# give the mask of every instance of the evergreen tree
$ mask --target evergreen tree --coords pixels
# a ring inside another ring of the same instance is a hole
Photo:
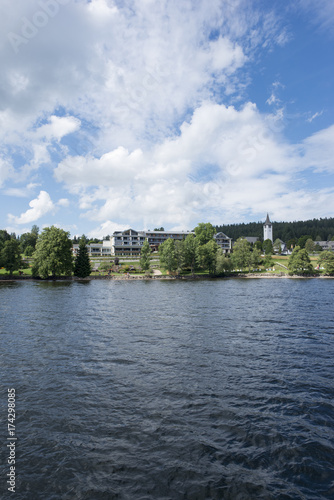
[[[77,277],[84,278],[90,275],[92,270],[88,254],[86,243],[86,239],[84,235],[79,239],[79,248],[78,253],[75,259],[74,270],[74,275]]]

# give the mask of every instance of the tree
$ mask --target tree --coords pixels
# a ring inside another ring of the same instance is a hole
[[[265,254],[268,255],[272,255],[273,253],[273,245],[271,240],[270,239],[266,239],[263,243],[263,249]]]
[[[194,270],[196,263],[197,250],[198,246],[198,241],[196,237],[191,233],[185,238],[184,243],[184,266],[186,267],[190,267],[192,275],[193,273],[194,275]]]
[[[151,249],[147,240],[145,240],[141,248],[140,261],[139,261],[141,269],[144,271],[148,271],[150,267],[150,261]]]
[[[169,238],[162,243],[159,248],[160,259],[160,263],[164,269],[165,268],[168,272],[174,272],[177,268],[177,262],[175,250],[175,243],[173,239]]]
[[[330,251],[323,251],[318,260],[318,262],[319,266],[323,266],[325,270],[326,274],[334,275],[334,253]]]
[[[254,248],[251,254],[251,258],[250,261],[253,267],[257,269],[260,264],[261,260],[261,252],[258,248]]]
[[[84,278],[90,275],[92,270],[88,254],[86,243],[86,238],[83,234],[79,241],[79,248],[78,253],[75,259],[74,270],[74,275],[77,277]]]
[[[165,231],[164,227],[159,227],[161,228],[154,228],[154,231]]]
[[[69,232],[65,232],[64,230],[52,226],[44,229],[38,238],[34,255],[34,263],[32,269],[33,276],[39,276],[45,279],[51,274],[53,278],[62,274],[71,275],[73,268],[72,243],[69,237]]]
[[[13,271],[17,270],[22,266],[22,262],[20,250],[20,245],[18,240],[14,239],[9,240],[5,241],[3,248],[1,252],[1,263],[10,274],[10,277],[13,273]]]
[[[26,250],[28,247],[32,247],[34,252],[38,236],[36,233],[31,232],[29,233],[23,233],[20,238],[20,247],[21,253],[27,255]]]
[[[315,245],[312,239],[308,238],[305,244],[305,249],[309,254],[314,252],[315,250]]]
[[[279,254],[281,254],[281,242],[279,238],[277,238],[274,243],[273,246],[274,251]]]
[[[200,223],[194,230],[199,245],[203,245],[212,240],[214,235],[216,232],[215,228],[213,227],[211,223]]]
[[[175,241],[175,255],[177,263],[177,268],[178,272],[180,272],[184,266],[185,259],[184,240],[179,240]]]
[[[242,269],[250,265],[251,257],[250,243],[246,239],[242,238],[238,238],[236,242],[233,247],[233,252],[231,257],[232,261],[234,267]]]
[[[290,274],[301,274],[310,273],[314,271],[313,267],[310,260],[309,256],[306,250],[302,249],[298,246],[296,246],[291,255],[288,262],[288,267]]]
[[[309,239],[313,240],[312,239],[311,235],[305,235],[301,236],[298,240],[297,244],[301,249],[305,248],[305,245],[308,239]]]
[[[219,275],[224,274],[224,272],[229,271],[232,269],[232,263],[231,258],[227,257],[223,252],[221,248],[219,248],[217,252],[216,259],[216,274]]]
[[[37,238],[39,234],[39,227],[37,225],[33,225],[31,231],[32,234],[36,235]]]
[[[263,243],[259,240],[255,242],[254,245],[254,249],[256,248],[262,252],[263,248]]]
[[[212,239],[206,243],[198,246],[197,253],[197,260],[199,265],[205,270],[208,269],[209,273],[214,274],[216,270],[216,255],[219,247],[215,241]]]

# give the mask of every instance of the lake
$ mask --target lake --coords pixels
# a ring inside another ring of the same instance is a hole
[[[110,281],[0,282],[1,461],[0,497],[31,500],[74,499],[168,500],[245,499],[334,499],[334,281],[317,279],[229,279],[198,281]],[[7,490],[9,447],[10,439],[7,426],[7,389],[15,389],[15,494]]]

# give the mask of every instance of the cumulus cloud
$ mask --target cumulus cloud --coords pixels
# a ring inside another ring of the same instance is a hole
[[[19,216],[15,216],[11,214],[8,215],[9,221],[12,223],[21,224],[25,224],[30,223],[36,221],[46,214],[50,212],[54,211],[55,207],[51,199],[49,194],[45,191],[40,191],[38,197],[34,199],[29,202],[30,209],[23,213]]]
[[[16,160],[0,163],[0,183],[19,178],[49,186],[52,171],[59,190],[66,189],[77,198],[78,212],[87,220],[96,221],[100,232],[117,223],[126,228],[129,221],[149,227],[154,224],[185,228],[204,217],[220,223],[222,215],[230,220],[239,220],[247,213],[265,213],[279,202],[291,208],[289,193],[305,207],[309,201],[303,177],[305,169],[331,172],[332,130],[325,130],[297,144],[285,140],[278,125],[283,111],[278,95],[279,81],[274,82],[268,104],[281,107],[276,116],[263,114],[244,96],[250,81],[248,69],[262,50],[270,51],[274,45],[283,46],[290,38],[284,23],[271,7],[260,10],[257,3],[241,0],[233,2],[222,0],[183,2],[176,0],[130,0],[54,1],[55,11],[51,15],[37,2],[3,0],[0,6],[0,56],[3,70],[0,76],[0,138],[4,157]],[[59,207],[69,207],[66,191],[56,204],[45,190],[39,196],[30,202],[31,209],[9,218],[18,225],[35,220]],[[18,196],[29,193],[15,184],[8,193]],[[15,48],[10,33],[26,38]],[[44,12],[45,24],[37,27],[40,11]]]
[[[43,138],[50,140],[54,139],[59,141],[63,137],[78,130],[80,127],[80,120],[70,116],[66,117],[60,117],[53,115],[49,118],[49,123],[41,126],[36,131],[35,136]]]

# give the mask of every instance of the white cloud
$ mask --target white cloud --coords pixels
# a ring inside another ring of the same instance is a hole
[[[315,119],[322,115],[323,113],[323,111],[319,112],[317,112],[313,114],[310,118],[309,118],[306,120],[310,123]]]
[[[55,140],[59,141],[63,137],[78,130],[80,126],[81,121],[71,116],[65,117],[60,117],[53,115],[49,119],[49,123],[41,126],[37,129],[35,133],[36,137],[46,138],[48,140]]]
[[[30,209],[23,213],[19,216],[15,216],[11,214],[8,214],[8,218],[10,222],[17,224],[25,224],[30,223],[36,221],[46,214],[50,212],[54,211],[55,207],[48,193],[41,190],[37,198],[30,201],[29,203]]]
[[[12,165],[11,162],[6,159],[0,157],[0,187],[2,187],[4,183],[14,175],[14,170]]]
[[[326,171],[330,173],[334,173],[334,164],[333,160],[334,156],[334,124],[326,129],[321,130],[303,141],[302,150],[304,157],[304,165],[314,168],[316,172],[322,172]]]
[[[69,200],[67,198],[63,198],[58,200],[57,205],[61,207],[68,207],[70,204]]]

